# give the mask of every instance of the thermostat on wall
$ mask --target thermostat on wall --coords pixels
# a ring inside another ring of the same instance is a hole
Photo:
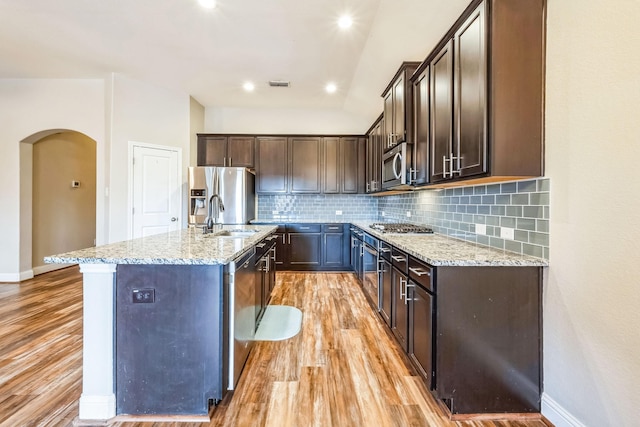
[[[80,182],[78,181],[73,180],[71,183],[71,187],[73,188],[77,188],[80,187]]]

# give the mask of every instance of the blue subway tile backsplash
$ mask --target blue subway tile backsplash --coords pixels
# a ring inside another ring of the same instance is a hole
[[[548,177],[530,180],[434,190],[414,191],[389,196],[345,195],[258,195],[258,218],[265,220],[280,220],[284,222],[300,220],[339,221],[366,221],[407,222],[431,226],[436,232],[475,243],[500,249],[547,259],[549,255],[549,199],[550,183]],[[504,227],[514,229],[514,240],[505,238],[501,232]],[[476,224],[486,225],[486,235],[476,234]],[[342,211],[339,216],[336,211]]]

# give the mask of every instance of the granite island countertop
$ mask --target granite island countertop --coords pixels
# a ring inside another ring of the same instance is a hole
[[[549,265],[547,260],[503,250],[496,249],[482,245],[469,242],[436,233],[432,234],[405,234],[383,233],[369,227],[370,223],[357,221],[352,223],[367,233],[394,246],[399,249],[433,266],[524,266],[545,267]]]
[[[258,230],[249,237],[243,238],[220,237],[213,234],[203,234],[201,228],[190,228],[119,242],[73,251],[43,258],[46,263],[117,264],[155,264],[198,265],[220,265],[227,264],[247,252],[259,242],[278,228],[273,225],[226,225],[216,230]]]

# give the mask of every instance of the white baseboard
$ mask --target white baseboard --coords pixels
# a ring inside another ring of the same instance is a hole
[[[116,414],[115,394],[103,395],[86,395],[82,393],[79,402],[79,420],[107,420],[113,418]]]
[[[27,279],[22,279],[22,277],[23,273],[0,273],[0,283],[6,282],[9,283],[16,283]]]
[[[557,402],[546,394],[543,393],[541,402],[542,410],[542,415],[557,427],[588,427],[581,422]]]
[[[30,269],[32,270],[28,270],[20,272],[20,281],[32,279],[34,276],[34,270]]]
[[[32,277],[36,275],[43,274],[48,272],[66,268],[75,264],[45,264],[45,265],[34,267],[32,271],[33,272]]]

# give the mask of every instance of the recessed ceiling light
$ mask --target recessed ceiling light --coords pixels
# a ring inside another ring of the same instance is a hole
[[[251,82],[245,82],[243,85],[243,89],[248,92],[251,92],[255,89],[255,85]]]
[[[202,7],[206,8],[211,9],[216,7],[216,0],[198,0],[199,3]]]
[[[325,87],[326,92],[331,93],[335,93],[337,89],[337,86],[333,83],[328,83]]]
[[[353,23],[352,18],[348,15],[343,15],[339,18],[338,23],[339,27],[343,29],[346,29],[351,27]]]

